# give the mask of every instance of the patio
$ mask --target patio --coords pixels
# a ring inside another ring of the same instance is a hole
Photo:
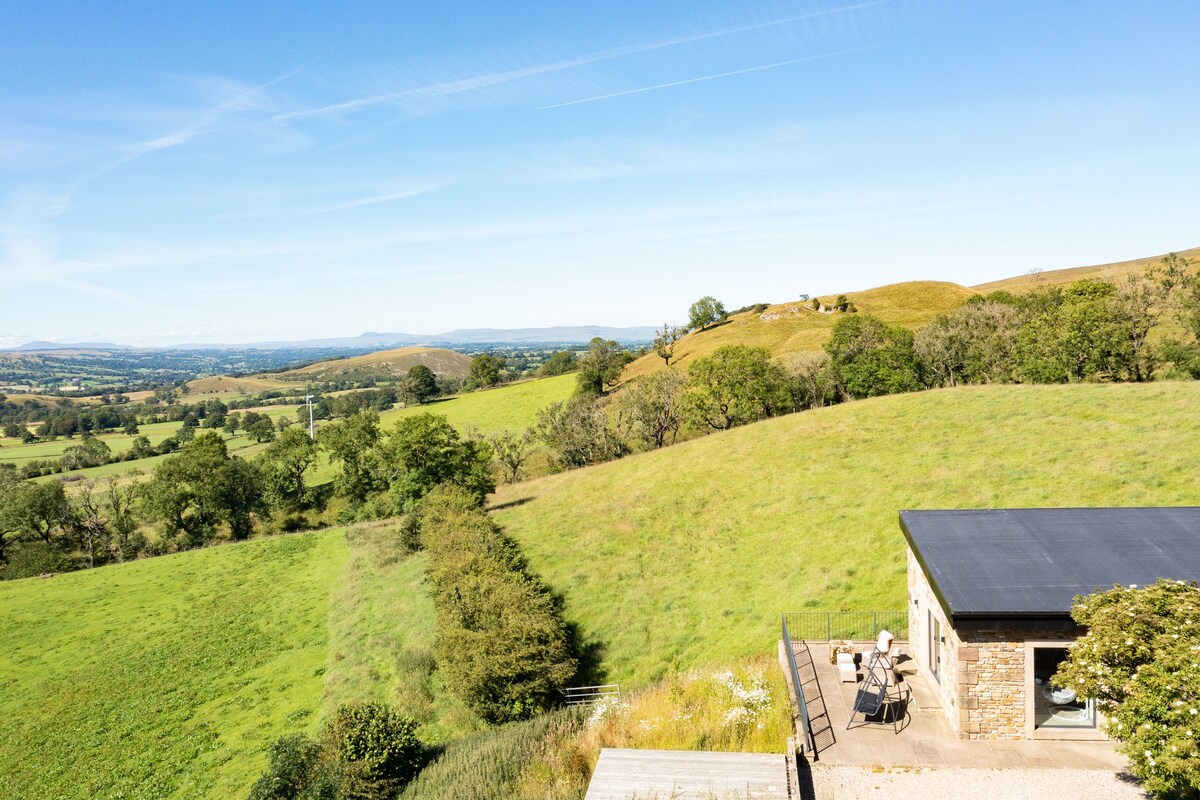
[[[829,641],[791,641],[815,742],[817,763],[822,765],[1005,768],[1058,768],[1125,771],[1127,762],[1108,741],[966,741],[957,737],[945,716],[936,695],[915,668],[915,663],[903,654],[896,664],[901,686],[908,690],[910,699],[903,713],[899,734],[890,723],[861,724],[862,714],[855,715],[855,728],[847,729],[859,684],[839,681],[836,666],[829,663]],[[859,642],[858,651],[870,645]]]

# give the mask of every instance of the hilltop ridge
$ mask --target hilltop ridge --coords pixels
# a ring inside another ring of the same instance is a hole
[[[292,386],[298,383],[370,378],[378,380],[392,380],[403,377],[414,365],[423,364],[439,376],[462,378],[468,374],[471,358],[452,350],[419,346],[411,346],[374,352],[362,355],[324,360],[290,370],[237,377],[218,376],[190,381],[187,386],[192,394],[236,393],[251,394]]]

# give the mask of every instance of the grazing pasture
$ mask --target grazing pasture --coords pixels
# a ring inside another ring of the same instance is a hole
[[[228,545],[58,576],[0,583],[0,795],[7,798],[90,797],[182,798],[242,796],[265,763],[263,748],[282,733],[316,727],[328,655],[330,591],[346,560],[346,541],[340,530]]]
[[[381,415],[385,428],[393,420],[405,415],[426,412],[442,415],[461,432],[474,428],[482,433],[494,433],[505,429],[520,431],[532,425],[539,410],[555,402],[566,400],[575,392],[577,381],[574,373],[508,384],[495,388],[465,393],[434,401],[421,406],[394,409]]]
[[[899,509],[1200,504],[1200,426],[1189,424],[1200,407],[1200,383],[1166,382],[1149,384],[969,387],[876,398],[777,418],[613,462],[500,488],[491,500],[495,519],[518,541],[534,569],[565,597],[565,615],[602,648],[608,680],[638,686],[678,669],[770,651],[777,636],[778,613],[785,610],[903,610],[906,606],[904,542],[896,521]]]

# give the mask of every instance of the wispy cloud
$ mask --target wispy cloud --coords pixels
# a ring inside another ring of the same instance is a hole
[[[398,200],[415,197],[442,188],[443,184],[430,184],[410,188],[398,191],[352,199],[328,205],[308,212],[312,214],[327,213],[373,205],[392,202]]]
[[[519,68],[477,75],[466,78],[373,95],[310,109],[277,114],[272,119],[279,121],[287,121],[312,117],[344,115],[380,105],[408,100],[423,100],[476,91],[540,75],[562,71],[633,55],[780,26],[817,18],[885,4],[891,0],[871,0],[864,2],[806,13],[779,19],[727,28],[719,30],[627,45],[591,53],[583,56]]]
[[[0,241],[5,257],[0,263],[0,275],[13,284],[49,286],[135,307],[146,307],[138,299],[127,293],[79,279],[77,265],[58,258],[59,239],[54,221],[69,209],[76,194],[87,185],[151,153],[183,145],[197,137],[216,129],[227,115],[263,106],[257,98],[268,88],[294,75],[295,70],[267,82],[250,87],[226,80],[202,81],[205,91],[221,95],[219,100],[196,115],[185,124],[165,133],[123,148],[118,157],[75,177],[63,189],[51,192],[22,189],[10,194],[0,230]]]
[[[219,122],[229,114],[264,106],[251,101],[273,86],[297,74],[298,68],[262,84],[248,87],[235,85],[228,96],[203,111],[190,122],[169,132],[133,145],[119,158],[86,179],[90,181],[148,154],[158,151],[182,145],[201,135],[217,129]]]
[[[865,51],[873,48],[861,47],[781,61],[763,65],[734,70],[625,90],[543,106],[537,110],[547,110],[588,103],[679,86],[758,72]]]

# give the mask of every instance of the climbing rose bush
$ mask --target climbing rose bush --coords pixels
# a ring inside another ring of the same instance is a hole
[[[1120,587],[1076,598],[1071,616],[1089,632],[1076,642],[1051,682],[1056,686],[1073,688],[1079,695],[1092,698],[1107,718],[1106,733],[1120,742],[1133,773],[1153,796],[1160,798],[1200,798],[1200,589],[1195,582],[1159,580],[1155,585]]]

